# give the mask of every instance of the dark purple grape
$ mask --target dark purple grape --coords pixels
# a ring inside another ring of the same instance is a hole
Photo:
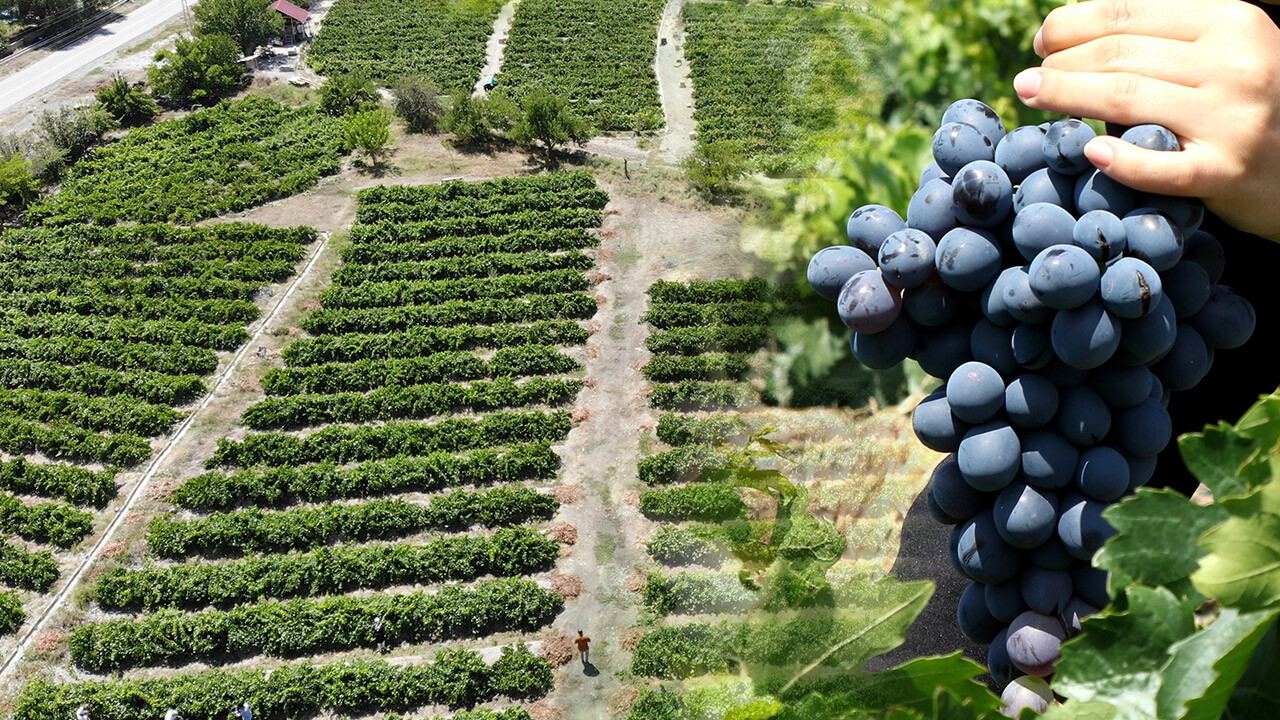
[[[1122,140],[1150,150],[1165,151],[1177,151],[1181,149],[1179,142],[1175,134],[1162,126],[1154,124],[1144,124],[1131,127],[1120,136]]]
[[[937,247],[936,258],[936,268],[942,280],[947,286],[963,292],[977,292],[993,280],[1000,273],[1002,256],[998,242],[989,232],[962,227],[950,230],[942,238]]]
[[[1121,341],[1121,329],[1119,321],[1108,312],[1100,300],[1095,299],[1075,308],[1058,311],[1054,318],[1051,330],[1051,341],[1055,352],[1064,363],[1078,369],[1087,370],[1101,366],[1113,356]]]
[[[1012,330],[998,326],[984,319],[976,324],[970,337],[970,351],[975,360],[992,368],[1003,377],[1011,377],[1020,370],[1014,357],[1012,347]]]
[[[1110,602],[1110,596],[1107,589],[1107,573],[1091,566],[1084,562],[1072,563],[1070,570],[1076,595],[1087,603],[1099,608],[1107,606]]]
[[[1061,644],[1066,638],[1066,634],[1059,619],[1029,610],[1017,617],[1008,629],[1006,648],[1011,664],[1029,675],[1045,677],[1053,673],[1054,665],[1061,655],[1060,648]]]
[[[1020,210],[1014,220],[1013,231],[1014,242],[1020,253],[1029,263],[1041,252],[1054,245],[1070,245],[1073,241],[1073,234],[1076,220],[1067,210],[1049,203],[1035,203]]]
[[[1073,227],[1072,236],[1072,243],[1085,250],[1099,263],[1107,264],[1121,257],[1127,246],[1127,236],[1121,218],[1102,210],[1095,210],[1082,214]]]
[[[1102,511],[1107,507],[1106,503],[1091,500],[1077,493],[1071,493],[1062,498],[1060,503],[1061,511],[1057,527],[1058,536],[1069,553],[1079,560],[1088,561],[1116,531],[1102,516]]]
[[[1083,386],[1075,386],[1060,389],[1059,410],[1056,420],[1057,428],[1065,438],[1078,445],[1085,446],[1096,444],[1109,433],[1111,426],[1111,416],[1106,404],[1093,390]]]
[[[968,163],[981,160],[990,161],[994,159],[994,142],[973,126],[962,122],[950,122],[943,125],[935,132],[932,143],[933,157],[940,169],[954,179],[958,171]]]
[[[939,452],[954,452],[959,448],[960,442],[970,426],[954,416],[946,397],[945,390],[939,388],[919,403],[913,412],[913,428],[917,437],[926,447]]]
[[[1111,409],[1131,408],[1138,405],[1149,396],[1154,376],[1145,366],[1125,366],[1112,363],[1090,372],[1087,383]]]
[[[963,521],[974,517],[991,506],[993,496],[989,493],[977,491],[963,479],[954,455],[949,455],[936,466],[930,479],[929,488],[930,494],[941,510],[948,515]]]
[[[990,492],[1001,490],[1012,482],[1020,467],[1021,447],[1017,432],[1004,421],[995,421],[971,428],[964,436],[957,452],[959,467],[966,481],[979,491]]]
[[[1020,323],[1046,323],[1052,319],[1054,314],[1053,309],[1045,305],[1031,288],[1029,267],[1018,265],[1003,271],[1009,275],[1002,284],[1004,305],[1009,314]]]
[[[807,270],[807,280],[811,287],[822,297],[831,301],[835,301],[844,285],[853,274],[866,270],[875,270],[876,262],[864,252],[856,248],[843,245],[838,245],[821,249],[812,257]]]
[[[994,146],[1002,141],[1006,133],[1005,127],[996,112],[989,106],[978,100],[969,98],[954,101],[944,113],[941,120],[941,125],[954,122],[961,122],[971,125],[989,139]]]
[[[1151,363],[1164,354],[1173,346],[1177,333],[1177,324],[1175,312],[1171,301],[1163,295],[1152,313],[1140,318],[1123,321],[1122,326],[1119,358],[1124,364],[1143,365]]]
[[[1100,275],[1097,261],[1086,251],[1074,245],[1054,245],[1040,252],[1029,266],[1029,284],[1032,291],[1045,306],[1060,310],[1078,307],[1089,301],[1098,291]]]
[[[986,605],[983,584],[974,582],[970,584],[961,595],[957,609],[957,625],[965,636],[975,643],[985,644],[991,642],[1006,625],[992,616]]]
[[[1233,349],[1244,345],[1252,335],[1256,325],[1256,314],[1251,303],[1228,287],[1221,285],[1214,285],[1203,308],[1189,320],[1188,324],[1196,330],[1207,346],[1216,349]]]
[[[909,228],[890,234],[881,246],[878,258],[878,263],[887,282],[899,288],[911,288],[920,286],[934,274],[936,245],[930,236],[922,231]]]
[[[902,294],[902,304],[904,312],[918,325],[924,327],[936,327],[944,324],[953,318],[959,307],[959,300],[951,289],[945,286],[940,277],[935,274],[928,281],[917,287],[905,289]]]
[[[1077,212],[1082,215],[1095,211],[1105,211],[1121,218],[1135,207],[1135,194],[1131,189],[1097,170],[1089,170],[1078,176],[1074,189],[1074,200]]]
[[[1212,235],[1202,230],[1197,230],[1184,238],[1183,259],[1199,264],[1207,273],[1211,283],[1218,283],[1225,269],[1225,252],[1220,242]]]
[[[951,535],[951,553],[962,574],[974,581],[990,584],[1002,583],[1014,577],[1021,570],[1023,563],[1020,553],[1001,538],[992,519],[991,511],[987,510],[962,524]]]
[[[1019,324],[1014,328],[1011,339],[1011,346],[1015,359],[1019,364],[1028,369],[1040,369],[1055,361],[1050,339],[1051,329],[1050,324],[1042,323],[1040,324]]]
[[[1164,286],[1160,274],[1146,262],[1134,257],[1121,257],[1111,264],[1101,276],[1100,285],[1100,297],[1105,307],[1111,314],[1124,319],[1137,319],[1149,314],[1159,306],[1164,296]]]
[[[1177,326],[1175,341],[1169,352],[1151,366],[1152,371],[1159,377],[1167,390],[1176,391],[1189,390],[1200,382],[1208,372],[1209,366],[1208,349],[1200,335],[1192,326],[1180,322]]]
[[[994,160],[1005,171],[1012,184],[1017,185],[1033,172],[1046,167],[1042,146],[1045,132],[1034,126],[1022,126],[1011,131],[996,145]]]
[[[1137,208],[1123,218],[1127,243],[1126,254],[1144,261],[1156,270],[1162,272],[1171,268],[1181,259],[1183,244],[1182,231],[1165,216],[1150,208]]]
[[[1060,434],[1051,430],[1038,429],[1024,433],[1021,443],[1021,456],[1020,460],[1021,478],[1028,484],[1043,490],[1056,490],[1067,486],[1071,481],[1078,462],[1079,454],[1077,447]]]
[[[1075,180],[1073,176],[1058,173],[1048,168],[1044,168],[1031,173],[1018,187],[1014,194],[1014,213],[1020,213],[1033,204],[1042,202],[1058,206],[1071,214],[1075,213],[1074,198],[1074,190]]]
[[[901,309],[900,291],[886,282],[880,270],[856,272],[845,284],[837,298],[837,311],[842,321],[855,332],[873,334],[886,330],[897,320]]]
[[[891,234],[907,227],[906,222],[892,209],[882,205],[867,205],[859,208],[852,213],[846,223],[846,236],[850,245],[863,251],[871,258],[877,257],[883,241]]]
[[[1014,482],[1000,492],[995,501],[993,516],[996,528],[1003,540],[1013,547],[1021,549],[1032,549],[1042,544],[1056,532],[1058,513],[1057,495],[1051,491],[1043,491],[1021,482]]]
[[[1037,375],[1027,374],[1014,378],[1005,389],[1005,412],[1011,424],[1023,428],[1037,428],[1048,424],[1056,414],[1059,400],[1058,390],[1051,382]]]
[[[1075,473],[1075,486],[1085,497],[1103,502],[1111,502],[1122,496],[1128,488],[1130,477],[1129,465],[1124,455],[1114,449],[1103,446],[1095,446],[1082,452]]]
[[[1019,615],[1028,609],[1022,596],[1020,577],[1016,577],[1003,583],[984,586],[984,597],[989,613],[998,620],[1006,624],[1011,622]]]
[[[1021,577],[1021,588],[1024,600],[1030,610],[1050,616],[1059,616],[1072,597],[1073,585],[1069,572],[1062,570],[1047,570],[1033,566],[1025,569]]]
[[[925,328],[920,330],[916,350],[915,360],[926,373],[935,377],[946,378],[960,365],[972,359],[969,346],[969,341],[973,325],[964,322],[955,321],[936,328]]]
[[[850,348],[854,356],[863,366],[877,370],[889,369],[898,365],[914,351],[918,341],[918,328],[906,315],[901,315],[885,330],[874,334],[852,333],[850,340]]]
[[[1084,146],[1097,135],[1094,130],[1080,120],[1066,119],[1052,123],[1045,135],[1042,147],[1046,162],[1050,169],[1068,175],[1079,174],[1092,167],[1084,152]]]
[[[952,188],[948,181],[935,179],[927,182],[916,191],[909,202],[906,219],[909,227],[926,232],[937,243],[946,233],[958,224],[951,208]]]
[[[999,225],[1012,210],[1012,184],[1003,170],[992,161],[978,160],[966,164],[952,177],[952,211],[957,219],[966,225],[989,228]]]
[[[1114,440],[1124,452],[1130,455],[1141,457],[1156,455],[1167,446],[1172,437],[1172,423],[1167,409],[1156,400],[1147,399],[1135,407],[1120,411],[1115,414],[1113,425]],[[1126,476],[1124,484],[1126,488],[1129,480]]]

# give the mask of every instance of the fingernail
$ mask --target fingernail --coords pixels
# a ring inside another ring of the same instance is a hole
[[[1114,150],[1110,143],[1100,138],[1095,138],[1086,144],[1084,150],[1087,159],[1096,167],[1100,169],[1105,169],[1109,167],[1112,162],[1114,155]]]
[[[1038,94],[1042,80],[1042,75],[1039,69],[1032,68],[1022,71],[1015,77],[1013,82],[1014,88],[1019,97],[1025,100],[1034,99]]]
[[[1036,54],[1043,59],[1045,55],[1044,50],[1042,36],[1042,26],[1034,36],[1033,45],[1033,49]]]

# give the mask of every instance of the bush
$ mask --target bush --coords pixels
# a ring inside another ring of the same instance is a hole
[[[687,486],[643,492],[640,498],[640,509],[643,514],[652,519],[677,521],[692,520],[711,522],[744,518],[747,513],[747,507],[735,490],[730,486],[713,484],[696,484]]]
[[[719,140],[708,143],[698,143],[693,152],[683,163],[688,181],[701,193],[711,196],[720,196],[734,194],[740,190],[736,183],[747,175],[748,167],[747,154],[740,142],[728,140]]]
[[[329,77],[319,90],[319,108],[321,112],[337,117],[377,109],[381,104],[381,96],[367,75],[353,72]]]
[[[17,593],[12,591],[0,592],[0,637],[16,632],[26,620],[26,614],[22,607],[21,600]]]
[[[20,208],[36,196],[39,190],[39,184],[33,176],[30,165],[19,153],[14,153],[5,158],[0,160],[0,212],[14,208]]]
[[[649,397],[649,402],[652,407],[669,410],[693,411],[698,410],[719,410],[745,407],[756,403],[758,396],[749,386],[725,382],[701,383],[692,379],[672,384],[655,385]]]
[[[439,98],[441,91],[438,85],[420,77],[403,77],[392,86],[395,113],[405,121],[409,132],[434,134],[439,131],[442,118],[444,114],[444,107]]]
[[[106,132],[117,127],[118,123],[105,108],[99,105],[72,108],[65,106],[56,111],[45,111],[36,119],[39,136],[63,152],[68,162],[75,162],[85,155],[89,149],[98,143]]]
[[[553,687],[554,679],[550,666],[543,659],[536,656],[524,645],[502,647],[502,655],[494,663],[491,669],[491,687],[493,692],[513,698],[534,698],[543,696]]]
[[[486,144],[494,140],[494,132],[505,129],[510,126],[509,106],[499,100],[472,97],[470,91],[456,91],[451,97],[449,107],[444,116],[442,125],[445,130],[453,135],[458,143],[463,146],[473,146]]]
[[[386,154],[390,152],[390,143],[389,120],[384,109],[377,109],[354,113],[347,117],[344,127],[344,135],[346,147],[352,150],[358,149],[364,152],[375,166],[380,165]]]
[[[156,56],[157,64],[149,69],[149,80],[155,93],[183,106],[195,104],[210,105],[234,90],[238,85],[243,70],[237,61],[241,52],[235,40],[227,36],[214,34],[197,38],[179,37],[173,50],[161,50]]]
[[[661,615],[739,612],[747,610],[757,605],[759,601],[757,591],[747,588],[737,575],[681,572],[673,575],[665,575],[656,572],[649,574],[643,594],[643,599],[646,609]]]
[[[159,113],[159,107],[155,100],[140,87],[134,86],[120,73],[116,73],[110,83],[98,91],[96,98],[101,107],[121,124],[126,125],[140,124],[152,119]]]

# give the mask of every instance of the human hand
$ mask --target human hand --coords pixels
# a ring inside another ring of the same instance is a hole
[[[1203,198],[1206,207],[1237,228],[1280,242],[1280,125],[1280,31],[1260,9],[1238,0],[1092,0],[1053,9],[1035,37],[1035,51],[1043,60],[1041,67],[1024,70],[1013,81],[1020,100],[1032,108],[1130,125],[1153,123],[1170,128],[1183,144],[1182,152],[1150,151],[1104,135],[1093,140],[1084,149],[1090,161],[1109,176],[1139,191]]]

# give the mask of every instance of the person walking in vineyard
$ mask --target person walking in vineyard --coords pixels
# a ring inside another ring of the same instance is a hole
[[[238,720],[253,720],[253,714],[248,703],[244,702],[233,712]]]
[[[583,631],[579,628],[577,637],[574,641],[580,653],[581,660],[584,668],[590,666],[589,654],[591,637],[585,635]]]
[[[1023,104],[1046,111],[1100,119],[1121,125],[1156,123],[1171,129],[1183,144],[1181,152],[1156,152],[1101,135],[1085,146],[1086,157],[1107,175],[1138,191],[1203,198],[1207,212],[1202,228],[1222,240],[1229,259],[1221,282],[1258,301],[1270,295],[1280,254],[1280,156],[1280,29],[1276,24],[1280,9],[1276,4],[1235,0],[1090,0],[1051,11],[1033,41],[1042,64],[1017,74],[1013,86]],[[1240,416],[1259,396],[1280,386],[1280,367],[1247,343],[1241,352],[1219,354],[1204,381],[1169,405],[1174,435],[1201,430],[1205,424]],[[1175,442],[1163,451],[1152,486],[1170,486],[1190,495],[1198,483],[1182,462]],[[1259,303],[1253,347],[1280,333],[1280,316]]]
[[[91,720],[89,711],[86,705],[82,705],[75,711],[75,720]]]
[[[378,616],[373,622],[373,630],[374,638],[377,643],[377,651],[380,653],[387,653],[386,640],[386,633],[383,616]]]
[[[172,708],[167,710],[165,715],[164,720],[183,720],[183,717],[179,714],[177,710]]]

